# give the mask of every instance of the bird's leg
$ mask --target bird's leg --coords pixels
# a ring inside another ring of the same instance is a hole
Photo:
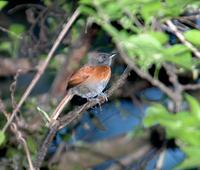
[[[100,107],[100,111],[102,111],[100,100],[98,97],[94,97],[96,98],[88,98],[87,100],[92,102],[92,101],[96,102],[99,106]]]
[[[102,93],[99,94],[98,97],[102,97],[105,101],[109,101],[108,100],[107,94],[106,94],[102,92]]]
[[[108,101],[107,95],[106,94],[102,92],[103,93],[100,93],[97,97],[93,98],[87,98],[88,101],[93,101],[97,102],[98,106],[99,104],[100,110],[101,111],[102,111],[101,104],[101,98],[103,98],[103,100]]]

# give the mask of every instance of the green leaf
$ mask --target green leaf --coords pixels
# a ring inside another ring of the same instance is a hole
[[[183,148],[183,150],[187,155],[191,157],[192,156],[197,156],[195,157],[200,158],[200,147],[192,146],[187,146]]]
[[[11,49],[12,51],[11,44],[10,42],[3,41],[2,43],[1,41],[0,47],[0,51],[6,51],[11,54],[12,53]]]
[[[191,111],[192,115],[193,115],[200,120],[200,106],[197,100],[191,96],[190,95],[186,95],[186,98],[190,106]]]
[[[169,55],[172,56],[170,55],[176,56],[174,55],[179,55],[188,51],[189,51],[188,48],[183,45],[179,44],[175,44],[177,45],[170,46],[170,47],[165,49],[165,55]]]
[[[0,10],[1,10],[9,3],[7,1],[0,1]]]
[[[183,67],[187,69],[191,69],[193,65],[191,53],[189,52],[185,52],[185,53],[178,56],[168,56],[166,57],[166,61],[169,61],[176,64],[177,65],[181,67]]]
[[[0,146],[4,143],[5,139],[5,133],[1,131],[0,132]]]
[[[51,0],[43,0],[43,1],[45,5],[46,6],[50,6],[52,4]]]
[[[138,57],[136,61],[138,61],[137,62],[143,70],[147,70],[151,65],[155,63],[160,63],[158,62],[162,61],[163,56],[162,53],[163,49],[161,44],[157,39],[152,36],[148,34],[140,34],[135,36],[133,35],[124,40],[123,42],[127,50],[133,51],[135,55],[133,55]]]
[[[137,34],[140,30],[140,29],[134,26],[132,21],[128,16],[124,16],[122,17],[121,17],[119,21],[120,21],[120,23],[124,28],[125,29],[129,29],[133,31],[133,32],[137,32]]]
[[[175,170],[179,170],[182,169],[180,170],[187,169],[194,168],[198,167],[200,163],[199,158],[200,157],[191,157],[193,158],[188,158],[183,161],[184,162],[180,164],[182,165],[177,166],[175,169]]]
[[[200,152],[200,147],[192,146],[187,146],[182,149],[186,154],[187,156],[187,159],[184,160],[183,163],[175,168],[175,169],[179,170],[177,169],[186,169],[198,167],[200,166],[200,160],[199,162]]]
[[[24,32],[25,31],[25,27],[23,25],[19,24],[12,24],[9,29],[9,31],[10,31],[18,35]],[[8,34],[11,36],[12,36],[12,34]]]
[[[162,32],[160,32],[156,31],[158,32],[152,31],[148,33],[155,38],[162,44],[163,44],[167,43],[169,39],[167,35],[166,34]]]
[[[29,148],[32,153],[36,154],[37,150],[37,144],[35,140],[34,141],[34,137],[33,139],[30,135],[27,139],[27,144]]]
[[[193,29],[193,30],[186,31],[184,34],[185,37],[187,41],[189,41],[193,44],[199,46],[200,46],[200,31],[198,30]]]
[[[120,7],[117,3],[110,2],[112,3],[107,3],[103,8],[103,12],[104,10],[107,15],[108,17],[109,15],[110,20],[114,20],[118,18],[121,18],[123,15],[122,11],[123,12],[121,9],[121,5]]]
[[[175,64],[188,69],[191,69],[192,65],[193,65],[192,58],[191,54],[187,47],[183,46],[185,45],[175,44],[177,45],[174,45],[168,48],[166,48],[164,52],[165,60],[168,61],[175,63]]]
[[[88,15],[92,15],[90,16],[95,15],[96,15],[95,12],[96,11],[92,8],[87,6],[80,6],[79,8],[81,12],[82,13]]]
[[[157,0],[156,0],[149,2],[142,6],[141,13],[144,18],[146,22],[149,22],[155,15],[159,15],[158,14],[161,10],[162,9],[161,6],[161,2]]]
[[[162,117],[164,118],[168,113],[168,112],[165,108],[165,107],[160,104],[154,104],[154,105],[148,108],[147,111],[144,121],[144,126],[149,127],[159,123],[159,119]]]

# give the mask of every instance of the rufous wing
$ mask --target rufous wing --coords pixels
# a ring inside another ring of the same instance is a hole
[[[94,66],[84,66],[81,68],[72,75],[68,82],[68,84],[67,89],[71,88],[80,84],[88,79],[91,75],[91,74],[94,70],[95,69]]]

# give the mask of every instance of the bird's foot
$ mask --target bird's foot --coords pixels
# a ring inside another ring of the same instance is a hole
[[[102,97],[104,99],[102,100],[108,101],[108,99],[107,94],[106,94],[102,92],[102,93],[98,95],[98,97]]]

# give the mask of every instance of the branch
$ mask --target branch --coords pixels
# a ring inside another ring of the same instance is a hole
[[[58,72],[51,88],[51,94],[52,96],[57,98],[61,96],[65,93],[66,87],[67,82],[72,73],[76,70],[80,63],[80,61],[86,54],[90,47],[92,43],[92,40],[97,33],[98,30],[99,29],[94,26],[93,26],[91,27],[90,27],[88,33],[82,32],[80,36],[72,45],[72,47],[68,53],[68,57],[66,57],[66,58],[59,72]]]
[[[33,166],[33,164],[31,158],[30,152],[26,141],[23,137],[22,134],[18,128],[18,127],[16,123],[12,123],[11,125],[11,129],[14,134],[15,134],[16,138],[20,144],[21,143],[23,145],[24,151],[25,151],[29,166],[29,169],[31,170],[35,170]],[[0,98],[0,111],[3,112],[3,113],[7,120],[9,119],[10,115],[6,110],[5,106],[2,100]]]
[[[73,121],[79,117],[81,113],[82,113],[91,108],[97,104],[103,104],[105,102],[105,98],[101,96],[97,97],[99,98],[93,100],[89,102],[88,102],[82,106],[79,107],[72,111],[68,112],[68,114],[64,116],[59,120],[60,122],[60,124],[59,129],[60,129],[68,125]],[[113,84],[113,86],[107,91],[106,92],[106,97],[108,98],[119,88],[125,83],[125,81],[129,74],[130,70],[131,69],[127,68],[126,69],[123,74],[122,74],[117,82]]]
[[[26,141],[23,137],[20,131],[15,123],[12,123],[11,129],[16,136],[17,140],[23,145],[25,153],[26,153],[27,161],[28,159],[29,169],[31,170],[35,170],[33,166],[33,164],[31,158],[30,152]]]
[[[176,73],[175,66],[172,65],[167,63],[164,63],[163,66],[165,68],[167,75],[168,73],[169,80],[172,84],[174,88],[174,93],[176,96],[176,100],[174,100],[175,107],[173,109],[174,112],[179,112],[181,110],[182,96],[183,88],[181,84],[179,82],[178,77]]]
[[[4,127],[2,131],[5,132],[9,126],[10,124],[13,120],[15,116],[29,95],[44,72],[50,61],[58,46],[61,42],[65,35],[69,30],[72,25],[79,15],[79,9],[77,9],[73,14],[69,20],[64,26],[63,30],[60,33],[53,46],[48,54],[48,55],[45,61],[42,63],[33,79],[24,93],[16,107],[13,111],[11,116]]]
[[[23,39],[24,38],[20,35],[16,34],[16,33],[9,30],[1,26],[0,25],[0,30],[15,37],[19,39]]]
[[[182,34],[182,33],[178,31],[178,30],[171,20],[167,20],[166,22],[167,24],[177,37],[181,42],[193,52],[196,57],[200,58],[200,53],[197,48],[196,48],[189,42],[188,42]]]
[[[58,129],[59,124],[60,123],[56,120],[50,129],[40,149],[37,156],[34,166],[36,170],[39,170],[42,164],[47,152],[48,148],[52,141]]]
[[[200,84],[186,84],[188,85],[183,85],[182,89],[183,87],[183,90],[196,90],[200,89]]]
[[[157,79],[155,79],[147,72],[142,71],[141,69],[137,67],[134,63],[126,54],[123,50],[123,49],[120,44],[119,45],[116,41],[116,45],[119,51],[121,56],[128,66],[136,72],[140,77],[145,79],[147,80],[153,85],[159,88],[164,92],[174,101],[175,101],[177,96],[174,94],[173,90],[172,90],[169,88],[164,84]]]
[[[53,139],[57,131],[58,130],[70,124],[71,123],[87,110],[92,107],[98,104],[102,104],[106,101],[105,98],[106,97],[99,96],[99,97],[91,101],[89,101],[85,104],[84,105],[79,107],[72,111],[68,112],[68,114],[57,120],[56,119],[50,128],[50,129],[47,136],[40,149],[38,153],[37,158],[35,164],[36,169],[38,169],[40,168],[45,157],[47,152],[47,150]],[[105,94],[107,98],[111,96],[114,92],[116,90],[124,84],[127,77],[128,77],[130,70],[129,68],[126,68],[124,72],[120,77],[119,79]]]

